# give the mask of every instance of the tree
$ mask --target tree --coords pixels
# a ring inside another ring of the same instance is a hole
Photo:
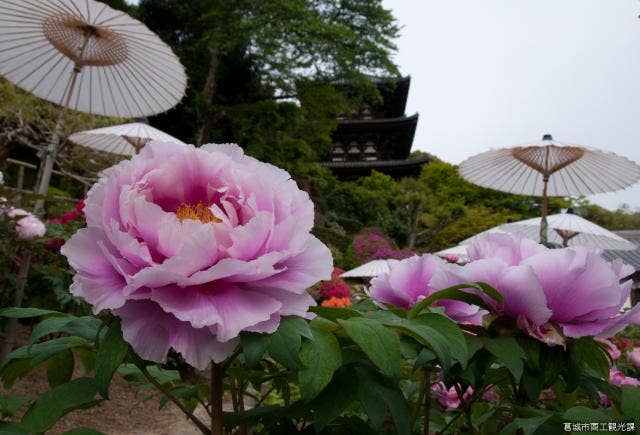
[[[239,60],[249,62],[256,85],[261,85],[264,92],[261,98],[296,94],[300,79],[333,80],[338,77],[353,79],[362,78],[362,73],[398,74],[390,56],[394,49],[393,40],[397,35],[398,28],[390,12],[382,7],[382,0],[317,0],[313,1],[293,0],[262,1],[258,0],[198,0],[187,3],[176,0],[142,0],[139,6],[139,15],[151,29],[157,32],[174,47],[187,67],[190,78],[189,101],[185,101],[185,107],[197,121],[197,131],[194,138],[197,145],[209,141],[216,132],[214,128],[227,114],[230,101],[225,101],[227,79],[238,80],[233,75],[227,76],[229,65]],[[261,95],[254,95],[242,103],[255,102]]]

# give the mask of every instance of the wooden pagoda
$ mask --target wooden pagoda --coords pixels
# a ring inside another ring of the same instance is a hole
[[[382,97],[381,102],[375,104],[365,103],[358,109],[349,114],[338,116],[338,126],[333,135],[332,151],[319,163],[329,168],[341,179],[353,179],[369,175],[373,169],[397,178],[418,176],[423,164],[429,161],[429,157],[410,158],[411,149],[419,115],[405,116],[405,109],[410,83],[410,76],[399,79],[372,78]]]

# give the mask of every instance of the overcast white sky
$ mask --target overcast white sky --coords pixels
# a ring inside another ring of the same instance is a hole
[[[512,146],[540,139],[544,133],[551,133],[556,140],[612,151],[640,163],[640,4],[639,0],[384,0],[385,7],[392,9],[402,27],[396,60],[403,74],[412,75],[407,114],[419,112],[420,118],[413,148],[430,152],[449,162],[458,163],[470,156],[488,149]],[[640,209],[640,183],[622,192],[592,196],[591,201],[612,209],[624,202]]]

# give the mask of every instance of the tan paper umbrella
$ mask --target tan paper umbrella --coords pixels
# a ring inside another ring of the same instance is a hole
[[[177,145],[186,145],[185,143],[170,135],[149,125],[142,123],[129,123],[90,130],[78,132],[69,136],[68,140],[83,146],[98,150],[120,155],[131,156],[138,153],[140,149],[150,141],[155,140],[174,143]]]
[[[186,89],[186,75],[183,67],[170,48],[143,24],[123,12],[115,10],[95,0],[0,0],[0,74],[29,92],[63,107],[51,144],[44,151],[45,163],[37,189],[40,194],[46,194],[65,119],[67,108],[89,113],[126,118],[151,115],[168,110],[180,101]]]
[[[459,172],[462,177],[475,184],[492,189],[513,193],[542,197],[542,207],[540,231],[540,243],[547,243],[547,228],[548,196],[559,197],[585,195],[621,190],[640,180],[640,166],[628,159],[612,153],[584,147],[555,142],[551,135],[545,135],[540,143],[488,151],[465,160],[459,167]]]

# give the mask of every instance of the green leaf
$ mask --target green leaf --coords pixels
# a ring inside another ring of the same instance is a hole
[[[254,367],[257,363],[261,361],[267,349],[269,339],[269,335],[249,332],[243,332],[240,336],[245,362],[248,367]]]
[[[282,318],[278,330],[269,337],[267,348],[268,352],[274,359],[290,369],[297,369],[299,365],[299,360],[298,355],[301,344],[301,335],[312,340],[312,334],[306,321],[299,317],[290,316]]]
[[[36,325],[27,343],[32,345],[44,336],[58,332],[64,332],[82,337],[88,340],[94,341],[96,337],[99,328],[102,322],[98,319],[92,316],[85,316],[80,318],[74,317],[48,317]]]
[[[461,290],[465,289],[476,288],[476,286],[472,284],[461,284],[438,291],[431,294],[413,306],[409,312],[408,317],[411,318],[416,316],[426,308],[435,302],[442,299],[457,300],[481,307],[485,307],[486,305],[484,301],[478,296]]]
[[[608,378],[609,374],[610,365],[608,356],[604,348],[596,341],[591,337],[585,337],[575,340],[571,340],[568,344],[570,356],[580,368],[587,369],[591,369],[595,375],[601,378]]]
[[[338,321],[344,328],[349,337],[360,347],[374,364],[384,373],[396,379],[401,378],[401,363],[402,365],[399,339],[397,335],[391,330],[374,320],[365,318],[352,318],[350,319],[343,319]]]
[[[354,376],[353,370],[349,367],[343,366],[337,371],[329,384],[311,403],[311,408],[315,410],[315,426],[318,433],[347,409],[352,402],[356,400],[358,388],[357,376]]]
[[[503,429],[500,433],[500,435],[505,435],[515,433],[519,429],[521,429],[524,435],[531,435],[553,415],[551,414],[542,416],[526,418],[517,418]]]
[[[337,308],[317,306],[315,307],[310,307],[310,311],[324,318],[334,321],[338,319],[347,319],[353,317],[360,317],[363,315],[361,313],[355,310],[348,308]]]
[[[300,354],[300,358],[303,368],[298,372],[300,390],[304,400],[311,400],[319,394],[331,380],[335,371],[342,365],[342,358],[339,343],[333,334],[322,329],[312,328],[313,340],[305,340],[302,344]]]
[[[9,354],[9,359],[26,358],[31,358],[31,364],[34,365],[46,360],[57,353],[76,347],[89,345],[86,339],[75,336],[63,337],[54,339],[41,343],[23,346],[15,350]]]
[[[278,411],[282,410],[282,407],[277,405],[269,405],[267,406],[262,406],[241,412],[225,412],[223,420],[224,426],[228,429],[232,429],[242,424],[251,424],[259,422],[263,417],[271,415]]]
[[[410,319],[403,320],[398,324],[394,324],[388,325],[398,329],[411,336],[424,345],[428,346],[436,355],[445,369],[450,368],[456,360],[461,364],[463,368],[466,367],[468,356],[467,344],[463,334],[457,325],[445,316],[433,313],[429,313]]]
[[[51,315],[52,316],[67,316],[67,314],[56,311],[42,309],[36,308],[23,308],[12,307],[8,308],[0,309],[0,317],[15,318],[20,319],[24,318],[28,318]]]
[[[498,358],[513,375],[517,382],[519,381],[522,375],[523,369],[523,359],[526,357],[524,351],[513,337],[507,336],[498,337],[486,339],[485,344],[485,348],[492,354]]]
[[[31,433],[22,427],[23,426],[16,423],[6,422],[0,421],[0,435],[31,435]]]
[[[104,338],[100,343],[97,353],[96,360],[95,373],[96,387],[101,396],[107,399],[109,386],[114,373],[124,360],[128,352],[129,346],[123,339],[119,320],[115,320],[110,326]]]
[[[611,420],[610,417],[598,410],[585,407],[586,406],[576,406],[569,409],[563,414],[563,418],[568,420],[580,422],[607,422]]]
[[[31,370],[35,369],[29,358],[25,358],[21,359],[10,360],[0,368],[0,377],[3,381],[3,384],[6,389],[10,389],[15,381],[27,375]]]
[[[74,358],[71,350],[66,350],[59,353],[48,359],[47,364],[47,377],[49,385],[52,388],[65,383],[70,380],[74,370]]]
[[[73,349],[73,353],[77,356],[81,363],[83,367],[85,374],[90,374],[95,370],[96,358],[96,353],[95,351],[80,347],[78,347]]]
[[[625,417],[630,417],[636,419],[640,418],[640,388],[636,387],[628,386],[622,386],[622,392],[621,411]]]
[[[409,407],[405,398],[401,391],[384,378],[374,371],[365,367],[358,367],[356,370],[358,374],[360,388],[359,393],[360,402],[364,410],[370,418],[372,424],[375,429],[380,429],[385,420],[386,410],[388,408],[394,421],[398,434],[410,434],[410,414]]]
[[[0,416],[5,416],[9,417],[14,415],[18,410],[32,399],[29,397],[6,397],[0,396]]]
[[[63,416],[67,413],[95,402],[94,398],[97,392],[94,379],[88,378],[77,378],[68,383],[60,385],[40,396],[24,415],[22,419],[22,425],[29,430],[33,432],[44,432],[50,428]]]

